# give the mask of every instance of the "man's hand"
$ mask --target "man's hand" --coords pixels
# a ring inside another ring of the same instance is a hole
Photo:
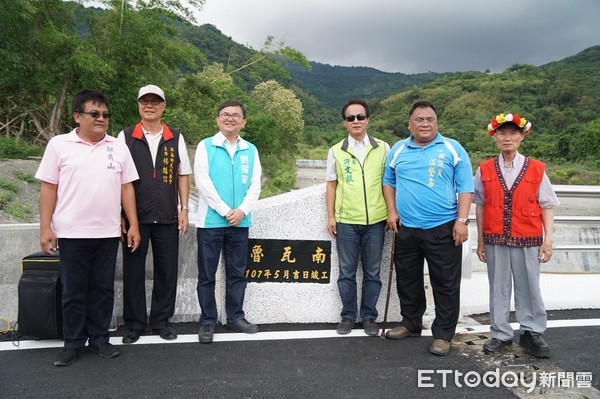
[[[457,220],[454,224],[453,231],[453,238],[455,242],[455,246],[460,246],[460,245],[468,240],[469,231],[468,230],[468,226],[464,223]]]
[[[331,237],[335,238],[337,233],[336,229],[337,225],[337,223],[334,217],[332,216],[333,217],[328,217],[327,228],[328,231]]]
[[[237,227],[239,224],[244,218],[246,216],[244,212],[238,208],[229,211],[225,216],[226,219],[229,224],[233,227]]]
[[[129,249],[130,247],[131,252],[134,252],[139,246],[141,241],[141,237],[138,226],[137,225],[133,225],[131,226],[130,226],[127,232],[127,244]]]
[[[188,230],[189,222],[189,214],[188,210],[182,210],[179,215],[178,220],[179,237],[183,237],[185,235]]]
[[[40,247],[43,252],[52,255],[57,248],[57,240],[55,235],[51,229],[40,229]]]
[[[394,231],[394,233],[398,233],[398,228],[400,219],[398,213],[396,212],[388,212],[386,230],[387,231]]]
[[[478,242],[477,251],[477,255],[480,261],[486,263],[487,263],[487,260],[485,252],[485,244],[482,242]]]
[[[552,245],[552,241],[546,240],[545,240],[539,248],[538,257],[541,263],[545,263],[549,261],[551,259],[553,252]]]

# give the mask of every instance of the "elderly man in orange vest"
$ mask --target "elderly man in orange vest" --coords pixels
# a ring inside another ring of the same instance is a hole
[[[485,353],[496,353],[512,344],[513,331],[509,323],[511,288],[514,283],[515,310],[516,318],[520,325],[520,344],[534,356],[542,358],[549,357],[550,351],[549,346],[541,336],[546,330],[547,318],[539,284],[540,263],[548,262],[552,255],[554,208],[559,202],[544,169],[545,163],[524,156],[517,151],[526,134],[531,131],[531,123],[518,114],[497,115],[488,126],[488,131],[501,152],[498,156],[481,163],[474,180],[478,239],[477,254],[480,260],[487,263],[490,294],[491,339],[482,346]]]

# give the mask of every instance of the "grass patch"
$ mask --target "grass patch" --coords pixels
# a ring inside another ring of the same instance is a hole
[[[577,185],[590,185],[595,186],[600,185],[600,171],[592,167],[587,163],[583,164],[567,163],[555,164],[549,163],[546,167],[546,172],[552,184]]]
[[[326,160],[327,158],[329,147],[319,146],[320,147],[315,147],[302,143],[297,145],[298,152],[296,156],[297,159],[323,160]]]
[[[33,183],[37,181],[33,174],[25,173],[17,170],[13,170],[13,175],[18,179],[27,183]]]
[[[3,191],[5,192],[0,192],[0,210],[4,210],[7,205],[11,202],[14,197],[14,193],[13,193],[9,191]]]
[[[0,159],[24,159],[30,156],[41,156],[44,151],[44,147],[37,147],[20,140],[13,138],[0,137]]]
[[[12,216],[20,219],[27,222],[31,222],[33,220],[32,215],[33,217],[33,211],[31,207],[27,205],[23,205],[15,201],[11,201],[2,208],[4,212]]]
[[[0,189],[1,189],[12,192],[13,193],[17,193],[19,189],[18,185],[15,183],[10,182],[0,179]]]
[[[33,206],[24,204],[19,201],[19,192],[20,190],[18,182],[12,182],[0,179],[0,208],[4,213],[24,222],[34,222],[34,213]],[[13,171],[13,174],[20,180],[28,182],[35,182],[36,180],[32,175],[18,171]]]

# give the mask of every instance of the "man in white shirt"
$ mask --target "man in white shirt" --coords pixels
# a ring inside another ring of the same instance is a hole
[[[258,333],[258,327],[246,321],[243,305],[247,282],[245,276],[247,261],[248,231],[251,224],[251,211],[257,203],[261,188],[261,165],[256,147],[238,135],[246,123],[246,110],[243,104],[237,101],[226,101],[218,108],[216,122],[220,131],[213,136],[202,140],[198,145],[195,156],[194,173],[198,193],[197,230],[199,275],[197,288],[200,307],[202,312],[200,318],[199,343],[212,343],[214,331],[218,318],[215,296],[215,278],[221,252],[223,249],[226,273],[226,305],[227,327],[246,333]]]
[[[376,321],[378,314],[376,307],[381,288],[380,268],[387,216],[387,209],[382,190],[382,181],[386,158],[390,148],[388,144],[367,134],[367,128],[369,121],[369,110],[366,101],[356,99],[348,101],[342,109],[343,122],[348,132],[348,136],[329,150],[327,165],[326,201],[328,218],[327,225],[329,234],[336,239],[339,268],[338,287],[342,304],[341,320],[336,329],[338,334],[349,334],[359,314],[362,321],[362,327],[367,335],[376,336],[380,333]],[[357,283],[356,278],[359,256],[361,259],[363,275],[360,315],[357,311]]]
[[[166,125],[162,120],[162,115],[166,107],[165,94],[159,86],[148,85],[140,88],[138,95],[138,107],[141,121],[123,130],[117,137],[126,143],[134,160],[140,179],[134,183],[138,217],[140,226],[141,242],[139,250],[135,252],[123,251],[123,289],[124,307],[123,316],[126,326],[123,343],[134,343],[149,325],[153,333],[166,340],[172,340],[177,338],[176,332],[169,325],[169,319],[174,315],[177,283],[179,238],[185,234],[188,228],[188,220],[189,176],[192,171],[183,134]],[[145,272],[146,258],[150,241],[152,242],[154,283],[150,315],[147,314],[145,283]]]

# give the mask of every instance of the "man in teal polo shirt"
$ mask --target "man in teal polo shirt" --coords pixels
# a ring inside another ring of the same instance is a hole
[[[246,107],[238,101],[225,101],[217,110],[216,122],[220,130],[214,136],[204,139],[198,144],[195,156],[194,169],[195,182],[198,189],[198,206],[195,223],[197,228],[198,256],[198,267],[199,271],[197,289],[198,297],[201,310],[199,336],[199,343],[211,343],[218,318],[215,291],[216,273],[221,252],[223,251],[226,274],[226,305],[227,327],[246,333],[258,333],[258,327],[246,321],[243,305],[247,281],[245,277],[249,228],[251,224],[251,211],[256,205],[261,189],[261,167],[258,153],[255,146],[242,138],[239,134],[246,123]]]
[[[349,100],[342,109],[343,121],[349,136],[329,149],[327,164],[326,200],[328,217],[327,227],[329,234],[336,239],[339,267],[338,287],[343,307],[341,314],[342,321],[337,326],[337,334],[349,334],[354,326],[357,314],[357,289],[356,274],[360,255],[363,270],[362,295],[360,314],[364,331],[367,335],[376,336],[380,333],[376,321],[378,314],[376,307],[381,288],[380,268],[387,215],[387,210],[382,190],[382,180],[386,157],[390,149],[388,144],[367,134],[369,111],[367,103],[362,100]]]

